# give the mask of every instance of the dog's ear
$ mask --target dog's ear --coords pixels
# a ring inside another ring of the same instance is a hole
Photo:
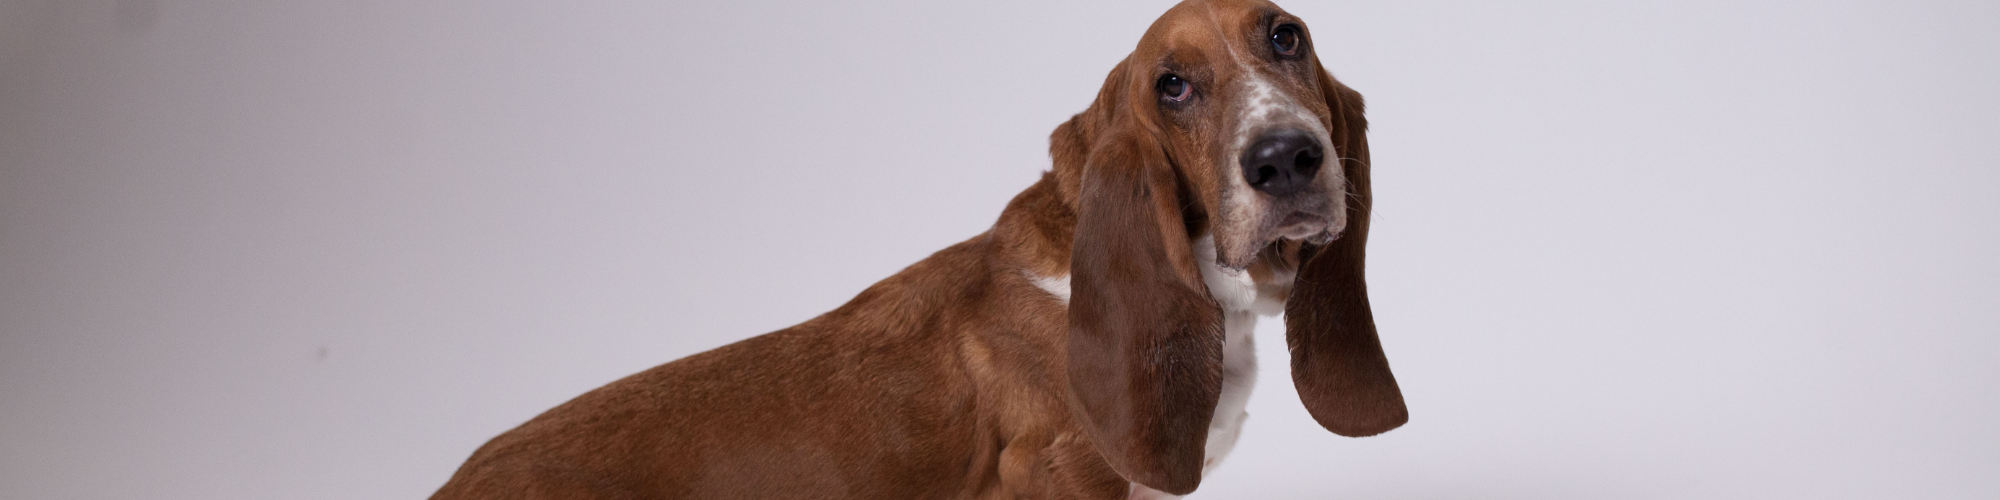
[[[1120,101],[1125,93],[1121,90],[1129,84],[1128,73],[1129,61],[1120,61],[1110,72],[1091,105],[1056,128],[1050,135],[1050,154],[1059,197],[1074,208],[1080,192],[1085,165],[1100,138],[1107,135],[1114,119],[1113,111],[1126,108]]]
[[[1082,166],[1071,260],[1071,295],[1068,317],[1067,371],[1070,407],[1107,462],[1126,479],[1178,495],[1193,491],[1201,480],[1207,431],[1220,391],[1224,341],[1221,310],[1202,284],[1189,241],[1178,180],[1161,146],[1150,134],[1123,129],[1101,131]]]
[[[1347,184],[1346,228],[1339,238],[1324,245],[1307,245],[1301,249],[1298,274],[1285,307],[1287,339],[1292,359],[1292,374],[1301,400],[1318,423],[1336,434],[1358,437],[1382,433],[1404,424],[1409,413],[1377,336],[1364,279],[1365,246],[1369,228],[1371,199],[1366,126],[1361,95],[1321,71],[1318,82],[1331,115],[1329,128]]]

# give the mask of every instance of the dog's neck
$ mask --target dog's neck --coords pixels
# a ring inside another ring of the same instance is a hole
[[[1231,269],[1219,263],[1213,236],[1205,233],[1189,243],[1208,292],[1224,312],[1224,360],[1222,390],[1208,428],[1203,475],[1214,469],[1235,445],[1247,416],[1246,403],[1255,383],[1257,367],[1253,333],[1258,317],[1281,314],[1295,278],[1297,244],[1279,243],[1268,248],[1246,269]],[[1051,178],[1047,177],[1021,194],[1009,206],[994,229],[998,240],[1015,245],[1006,251],[1029,280],[1055,300],[1067,306],[1070,299],[1069,246],[1074,237],[1075,217],[1068,207],[1061,203]],[[1134,483],[1131,498],[1175,498]]]

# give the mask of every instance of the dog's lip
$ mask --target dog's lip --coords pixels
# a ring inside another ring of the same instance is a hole
[[[1282,228],[1319,222],[1324,222],[1326,217],[1304,211],[1294,211],[1284,216],[1276,226]]]
[[[1287,241],[1308,239],[1315,235],[1331,230],[1337,221],[1332,218],[1307,211],[1295,211],[1278,218],[1278,223],[1266,227],[1270,228],[1265,234],[1264,245],[1276,241]]]
[[[1331,208],[1309,203],[1298,203],[1291,206],[1272,207],[1260,224],[1248,234],[1250,244],[1245,247],[1260,249],[1280,241],[1304,241],[1321,244],[1338,237],[1344,228],[1343,222]],[[1234,252],[1218,252],[1217,263],[1225,268],[1239,270],[1247,267],[1255,257],[1255,252],[1245,252],[1240,249]]]

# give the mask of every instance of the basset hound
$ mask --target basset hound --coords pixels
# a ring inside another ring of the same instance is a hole
[[[1403,425],[1408,413],[1376,334],[1362,274],[1371,198],[1362,98],[1323,69],[1304,21],[1262,0],[1189,0],[1166,11],[1110,73],[1089,108],[1057,127],[1051,136],[1052,169],[1008,203],[991,230],[945,249],[864,290],[844,306],[804,323],[662,365],[588,392],[498,436],[477,450],[432,498],[639,499],[1122,499],[1188,494],[1234,446],[1256,369],[1251,334],[1257,316],[1283,314],[1295,385],[1307,411],[1327,430],[1345,436],[1371,436]]]

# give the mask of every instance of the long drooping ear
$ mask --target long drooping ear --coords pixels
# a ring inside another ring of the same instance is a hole
[[[1200,483],[1207,429],[1220,394],[1223,338],[1221,310],[1199,279],[1183,216],[1179,183],[1161,147],[1148,134],[1106,131],[1083,165],[1072,254],[1067,367],[1071,409],[1106,461],[1126,479],[1172,494],[1190,493]]]
[[[1378,434],[1395,428],[1408,421],[1408,412],[1377,335],[1367,293],[1364,266],[1371,202],[1366,125],[1361,96],[1322,71],[1318,82],[1332,116],[1328,125],[1347,184],[1347,224],[1341,236],[1325,245],[1307,245],[1300,253],[1300,268],[1284,311],[1295,385],[1304,404],[1320,425],[1337,434],[1357,437]]]

